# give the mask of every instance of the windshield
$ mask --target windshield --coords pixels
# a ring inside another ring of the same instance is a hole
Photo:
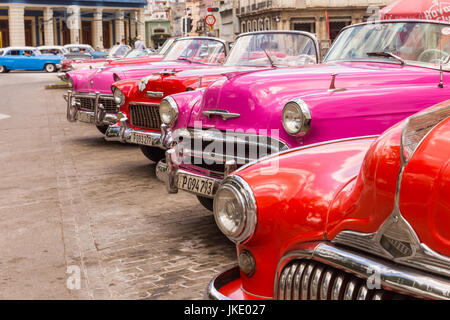
[[[444,61],[448,58],[450,51],[450,25],[424,22],[396,22],[394,23],[382,23],[359,25],[344,30],[338,38],[325,59],[326,61],[345,60],[390,60],[402,63],[426,65],[435,67],[440,65],[440,61]]]
[[[280,66],[296,66],[308,64],[313,64],[317,63],[317,56],[315,44],[311,37],[298,33],[257,33],[242,36],[237,39],[225,64],[229,66],[237,65],[242,66],[259,66],[263,67]]]
[[[208,64],[221,64],[225,59],[225,45],[219,41],[211,39],[184,39],[175,42],[164,57],[163,61],[188,60],[186,61]]]
[[[129,46],[125,45],[116,45],[111,48],[108,54],[108,57],[111,58],[121,58],[125,56],[131,48]]]
[[[135,49],[131,51],[130,51],[126,54],[124,58],[133,58],[145,56],[148,56],[148,54],[147,50],[139,49]]]

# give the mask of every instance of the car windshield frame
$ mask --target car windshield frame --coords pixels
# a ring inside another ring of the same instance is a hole
[[[340,62],[365,62],[386,63],[416,66],[434,69],[440,69],[442,65],[443,70],[450,71],[450,64],[449,62],[450,52],[443,50],[448,56],[442,56],[442,64],[415,60],[407,59],[397,53],[397,54],[388,50],[368,50],[365,54],[369,54],[371,56],[355,58],[334,58],[333,54],[336,50],[340,50],[341,40],[346,34],[350,30],[363,27],[382,28],[383,25],[394,24],[406,24],[410,23],[419,24],[438,25],[442,37],[444,29],[448,28],[449,33],[450,31],[450,23],[432,20],[406,19],[399,19],[395,20],[384,20],[361,23],[345,27],[341,31],[333,44],[324,58],[323,63]],[[346,43],[348,45],[341,47],[346,47],[354,40],[352,39]],[[434,50],[444,49],[439,47]],[[426,51],[432,49],[426,49],[421,54]],[[443,38],[439,38],[439,43]],[[426,42],[424,38],[422,42]],[[397,37],[395,40],[398,41]],[[397,31],[401,32],[402,30]]]
[[[305,37],[309,38],[314,46],[315,56],[315,63],[320,63],[320,46],[317,37],[313,34],[305,31],[273,30],[267,31],[260,31],[244,33],[238,36],[235,41],[230,51],[224,64],[224,66],[236,66],[264,68],[271,67],[290,67],[288,66],[281,66],[276,64],[272,59],[271,55],[265,50],[261,50],[266,56],[267,63],[259,65],[255,64],[243,64],[235,63],[230,61],[233,57],[233,53],[238,50],[239,44],[242,38],[250,37],[267,34],[268,35],[296,35]],[[297,66],[302,66],[302,64],[298,64]]]
[[[207,41],[216,42],[223,46],[223,52],[225,55],[225,60],[228,54],[227,43],[221,39],[208,37],[187,37],[185,38],[180,38],[175,40],[172,44],[170,48],[166,53],[162,59],[162,62],[173,61],[187,61],[193,63],[197,63],[207,65],[223,65],[223,63],[212,63],[202,62],[197,60],[183,59],[180,57],[182,54],[181,52],[178,56],[178,58],[174,59],[170,56],[172,52],[180,42],[184,42],[186,41],[190,42],[197,41]],[[183,52],[188,49],[187,45],[182,51]]]
[[[165,55],[170,49],[174,43],[176,39],[177,38],[169,38],[164,42],[163,46],[158,49],[157,54],[160,55]]]

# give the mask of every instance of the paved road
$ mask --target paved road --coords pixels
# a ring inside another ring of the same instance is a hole
[[[77,123],[71,124],[66,121],[62,90],[44,90],[44,85],[57,81],[54,74],[26,72],[13,72],[0,75],[0,229],[0,299],[205,299],[205,288],[211,277],[235,264],[235,247],[215,227],[213,216],[199,205],[196,200],[186,194],[168,195],[154,173],[155,165],[145,158],[136,146],[105,142],[95,127]]]

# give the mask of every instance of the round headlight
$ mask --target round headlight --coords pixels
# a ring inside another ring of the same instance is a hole
[[[116,87],[114,87],[114,102],[118,105],[123,105],[125,101],[125,96],[121,90]]]
[[[223,184],[219,189],[214,199],[214,215],[216,223],[221,231],[231,240],[237,243],[241,243],[249,239],[252,235],[256,227],[257,220],[256,213],[256,204],[251,189],[243,179],[237,176],[231,176],[225,179]]]
[[[294,136],[299,135],[305,135],[309,131],[311,122],[311,116],[310,111],[308,105],[304,101],[300,99],[296,99],[286,104],[283,110],[282,116],[282,120],[283,126],[287,133]]]
[[[177,119],[179,111],[178,112],[178,107],[175,101],[172,97],[169,96],[162,100],[160,104],[159,113],[160,111],[160,117],[162,122],[167,125],[173,125]]]

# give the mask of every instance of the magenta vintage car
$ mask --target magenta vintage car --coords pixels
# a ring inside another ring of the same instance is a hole
[[[123,97],[120,93],[115,98],[111,90],[111,84],[122,79],[128,79],[141,78],[159,72],[195,68],[205,68],[222,64],[229,50],[226,42],[220,39],[208,37],[191,37],[176,39],[169,50],[161,61],[143,65],[139,65],[119,67],[104,67],[96,69],[73,71],[67,73],[67,79],[71,88],[65,96],[67,104],[67,118],[69,122],[78,121],[95,124],[104,135],[109,125],[117,123],[118,105]]]
[[[217,225],[228,238],[236,243],[239,267],[223,273],[211,282],[208,291],[211,298],[220,299],[338,300],[367,300],[450,299],[450,100],[419,113],[396,125],[378,137],[361,137],[330,141],[298,148],[243,167],[228,177],[220,187],[214,201],[214,214]]]
[[[175,193],[181,190],[193,193],[206,208],[212,209],[213,198],[221,181],[231,172],[250,161],[291,148],[324,141],[366,135],[379,134],[397,122],[426,107],[450,98],[450,91],[446,86],[449,82],[448,49],[444,44],[448,39],[450,24],[416,20],[406,20],[357,24],[343,30],[325,58],[325,63],[320,65],[264,71],[230,76],[212,83],[207,89],[170,96],[161,103],[169,106],[166,111],[161,113],[161,119],[168,125],[161,140],[171,149],[166,152],[166,158],[157,165],[157,177],[167,183],[169,192]]]
[[[163,98],[172,94],[204,88],[214,81],[225,75],[229,76],[233,73],[243,73],[255,70],[263,70],[319,63],[319,45],[315,35],[306,32],[296,31],[260,31],[242,34],[238,37],[224,65],[208,68],[200,68],[175,71],[171,73],[157,73],[142,79],[131,79],[123,80],[113,84],[113,91],[122,92],[125,97],[120,108],[120,123],[109,127],[105,135],[106,140],[139,144],[144,155],[152,161],[157,162],[163,158],[165,150],[160,139],[161,135],[160,104]],[[269,52],[274,58],[268,59]],[[164,115],[164,104],[161,109]]]

